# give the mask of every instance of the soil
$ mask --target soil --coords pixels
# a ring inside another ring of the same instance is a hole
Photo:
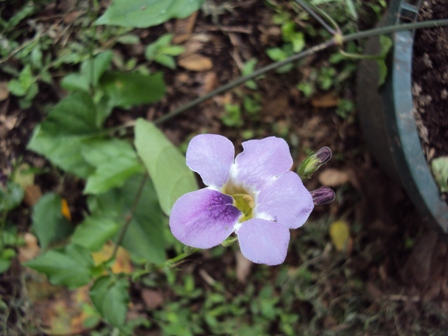
[[[414,48],[412,72],[414,101],[417,123],[424,153],[429,162],[435,158],[448,155],[448,75],[448,26],[429,29],[422,29],[415,32]],[[430,0],[423,3],[420,13],[420,21],[426,20],[445,19],[448,17],[448,8],[446,0]]]
[[[316,102],[334,101],[334,97],[353,100],[353,79],[343,89],[317,93],[309,100],[293,87],[313,69],[328,65],[328,52],[307,59],[293,72],[281,75],[271,73],[257,81],[262,99],[262,108],[256,119],[244,114],[244,127],[226,127],[221,121],[225,103],[241,103],[242,98],[252,92],[243,86],[204,103],[162,125],[164,133],[177,145],[185,143],[192,135],[203,132],[222,134],[231,139],[237,147],[244,141],[243,130],[253,130],[255,139],[271,135],[283,136],[291,146],[296,167],[306,156],[306,150],[330,146],[335,158],[325,167],[346,172],[350,177],[350,182],[335,187],[337,198],[332,204],[316,208],[309,223],[299,230],[292,231],[291,248],[284,266],[289,274],[308,262],[312,277],[306,290],[315,287],[317,295],[311,299],[300,294],[304,289],[297,285],[291,295],[300,323],[301,334],[368,335],[435,335],[448,327],[448,320],[445,315],[448,310],[448,247],[422,225],[422,221],[406,194],[377,167],[366,148],[354,114],[345,119],[335,115],[335,104],[320,108]],[[215,23],[212,16],[199,12],[193,33],[207,38],[198,53],[213,60],[214,66],[209,71],[196,72],[179,69],[175,71],[151,65],[151,71],[163,71],[167,86],[167,95],[162,101],[150,106],[137,107],[127,111],[116,111],[107,122],[107,128],[141,117],[152,120],[190,100],[206,93],[240,75],[240,63],[256,57],[258,68],[271,62],[263,50],[281,44],[281,37],[272,22],[272,12],[258,1],[228,1],[232,6]],[[44,169],[35,180],[44,193],[50,191],[59,193],[68,201],[75,225],[82,220],[85,204],[82,181],[64,175],[41,157],[25,149],[34,126],[45,117],[43,105],[56,102],[61,91],[57,82],[49,88],[42,84],[32,108],[21,111],[15,97],[11,96],[0,104],[0,174],[7,175],[11,170],[12,162],[20,157],[32,166]],[[196,286],[211,292],[210,276],[225,288],[230,299],[243,295],[249,283],[258,289],[273,281],[281,269],[252,266],[252,271],[244,277],[245,283],[236,280],[234,275],[239,259],[229,248],[220,259],[210,257],[210,252],[194,255],[178,267],[181,275],[193,275]],[[33,314],[43,315],[38,306],[30,304],[22,282],[25,271],[16,260],[12,268],[0,276],[0,298],[13,308],[8,320],[0,321],[18,332],[9,335],[26,335],[24,326]],[[350,245],[345,253],[340,253],[332,249],[328,231],[328,221],[343,218],[350,226]],[[146,286],[139,283],[132,286],[132,312],[153,321],[155,308],[144,310]],[[157,286],[151,284],[153,294],[163,295],[166,304],[183,300],[167,283],[165,277],[156,273]],[[11,221],[18,224],[20,233],[29,232],[31,207],[24,205],[11,214]],[[164,33],[175,31],[175,23],[171,21],[160,27],[137,31],[145,45]],[[113,47],[125,59],[134,56],[143,61],[141,45],[137,48]],[[318,178],[305,182],[308,190],[319,188]],[[195,312],[204,302],[204,297],[199,297],[191,308]],[[355,312],[352,318],[342,321],[341,312]],[[268,334],[282,334],[274,324]],[[433,68],[439,70],[445,64],[439,60]],[[442,155],[446,155],[442,148],[433,150]],[[361,23],[362,30],[371,27],[366,23]],[[60,14],[57,8],[46,14]],[[432,90],[424,81],[421,88]],[[152,335],[159,335],[159,330],[152,330]],[[315,38],[308,45],[320,42]],[[438,41],[437,33],[431,39]],[[263,271],[264,277],[256,278]]]

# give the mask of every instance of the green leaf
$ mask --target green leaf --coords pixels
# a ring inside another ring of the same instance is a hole
[[[54,249],[50,250],[33,260],[24,263],[24,265],[48,276],[49,280],[52,284],[65,286],[71,289],[83,286],[90,282],[91,278],[91,273],[94,267],[94,263],[89,251],[84,247],[72,244],[60,249]]]
[[[169,45],[171,46],[167,46],[160,49],[160,53],[163,54],[171,56],[177,56],[181,54],[185,51],[185,48],[181,46],[173,45]]]
[[[440,188],[441,192],[448,192],[448,156],[444,156],[446,157],[440,157],[435,159],[431,162],[431,166],[434,177],[436,181]]]
[[[91,251],[96,251],[102,248],[103,245],[117,233],[120,226],[117,222],[111,219],[102,217],[91,217],[87,217],[82,223],[77,226],[75,231],[70,241],[74,244],[80,245],[85,247]]]
[[[17,96],[25,96],[32,85],[33,84],[35,84],[35,79],[33,75],[31,69],[31,67],[28,63],[23,69],[20,73],[19,76],[18,80],[11,80],[8,84],[8,88],[11,93]]]
[[[379,57],[377,61],[379,68],[378,72],[379,70],[378,86],[379,86],[383,85],[386,79],[388,71],[387,66],[385,61],[388,53],[393,45],[393,41],[389,37],[382,35],[379,38],[379,40],[381,45],[381,49]]]
[[[161,24],[173,18],[185,18],[200,8],[204,0],[114,0],[106,11],[96,22],[97,25],[103,24],[108,25],[116,25],[126,27],[136,27],[143,28]]]
[[[104,319],[109,323],[118,328],[124,325],[127,311],[127,306],[129,302],[129,296],[128,291],[129,283],[127,279],[123,278],[117,278],[114,276],[104,276],[97,279],[90,290],[90,297],[94,305]]]
[[[132,34],[125,34],[127,35],[123,35],[118,38],[117,42],[123,44],[128,44],[133,45],[131,44],[136,44],[140,43],[140,39],[139,36]]]
[[[4,259],[0,258],[0,274],[4,273],[5,272],[10,268],[11,264],[11,260]]]
[[[160,64],[165,66],[171,69],[175,69],[176,67],[176,63],[173,57],[171,56],[165,55],[164,54],[156,56],[155,61]]]
[[[93,61],[89,59],[83,62],[80,69],[80,73],[73,73],[65,76],[61,82],[61,86],[66,89],[72,91],[79,90],[88,92],[91,88],[90,86],[96,87],[101,76],[109,69],[112,59],[113,55],[112,51],[108,50],[99,54],[95,57]]]
[[[136,205],[133,214],[132,219],[122,243],[122,246],[132,253],[136,257],[155,264],[160,264],[165,261],[164,218],[160,208],[154,188],[151,182],[147,181],[144,186],[139,201]],[[117,222],[122,223],[129,214],[134,205],[135,197],[140,187],[143,175],[141,174],[129,178],[121,188],[114,189],[104,194],[89,197],[88,202],[90,212],[95,216],[107,217]]]
[[[153,181],[159,200],[162,210],[169,216],[172,207],[177,199],[186,193],[197,189],[196,181],[193,173],[186,165],[185,158],[179,151],[165,136],[155,125],[142,119],[138,119],[135,126],[135,146],[139,155],[146,167]]]
[[[59,196],[52,193],[47,193],[39,199],[38,203],[34,206],[32,218],[32,229],[38,238],[42,249],[46,249],[50,243],[51,243],[66,237],[73,231],[73,227],[63,215],[62,212],[62,198]]]
[[[24,195],[24,190],[16,183],[8,181],[5,189],[0,183],[0,212],[13,210],[15,208],[20,205],[23,199]]]
[[[124,108],[126,109],[132,107],[131,106],[155,102],[162,98],[165,93],[165,85],[163,81],[162,74],[158,73],[153,75],[144,75],[136,73],[129,74],[118,72],[107,72],[102,77],[100,83],[106,93],[109,97],[111,105]]]
[[[66,171],[85,178],[92,173],[93,168],[85,162],[80,150],[81,146],[84,142],[88,142],[90,137],[100,131],[100,124],[103,118],[97,111],[93,102],[89,95],[84,92],[77,92],[67,97],[54,107],[44,122],[36,127],[27,148],[47,157],[50,161]]]
[[[112,139],[107,140],[97,140],[91,141],[86,145],[82,147],[82,154],[86,162],[95,167],[95,171],[92,175],[88,177],[84,192],[86,194],[97,194],[105,192],[113,188],[122,186],[127,179],[133,175],[143,170],[138,160],[136,153],[130,144],[124,140]]]

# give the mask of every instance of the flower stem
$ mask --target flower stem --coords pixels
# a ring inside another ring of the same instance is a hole
[[[114,248],[111,258],[108,260],[112,260],[115,259],[116,255],[117,255],[118,249],[122,242],[133,217],[133,215],[137,206],[143,191],[144,186],[148,178],[148,173],[145,173],[143,177],[138,190],[136,194],[132,205],[130,210],[125,219],[122,229],[115,245]]]
[[[307,3],[307,1],[303,0],[294,0],[306,11],[315,19],[333,36],[337,34],[340,30],[335,23],[326,13],[324,13],[315,6],[311,4]],[[318,10],[320,14],[324,14],[324,16],[327,20],[331,20],[337,31],[336,31],[328,25],[325,21],[314,9]]]
[[[154,121],[155,124],[160,124],[207,100],[211,99],[215,96],[228,91],[248,81],[256,78],[266,73],[277,69],[289,63],[294,62],[318,52],[340,44],[345,42],[377,36],[407,30],[444,26],[448,25],[448,19],[442,20],[435,20],[388,26],[363,31],[341,36],[337,35],[338,39],[332,38],[332,39],[317,45],[297,54],[291,56],[281,61],[273,63],[259,69],[248,75],[240,77],[199,98],[193,100],[173,111],[167,114],[162,116]]]

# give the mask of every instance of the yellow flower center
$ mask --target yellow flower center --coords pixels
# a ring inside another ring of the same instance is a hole
[[[254,195],[250,192],[241,187],[228,182],[223,189],[223,193],[228,195],[232,197],[234,201],[233,200],[233,205],[239,209],[242,213],[242,216],[240,216],[239,221],[240,223],[248,220],[253,217],[253,210],[255,206]]]

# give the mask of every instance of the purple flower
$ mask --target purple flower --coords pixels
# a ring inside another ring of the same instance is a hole
[[[226,137],[208,134],[195,136],[189,144],[186,157],[188,167],[199,174],[207,188],[185,194],[177,200],[172,209],[170,220],[170,227],[173,234],[177,239],[186,245],[198,248],[209,248],[219,245],[234,232],[237,234],[241,251],[246,258],[256,263],[271,265],[281,264],[285,259],[290,238],[289,229],[295,229],[304,224],[314,207],[312,195],[304,186],[299,176],[290,170],[293,163],[287,143],[282,139],[274,137],[243,142],[244,151],[234,159],[234,146]]]

